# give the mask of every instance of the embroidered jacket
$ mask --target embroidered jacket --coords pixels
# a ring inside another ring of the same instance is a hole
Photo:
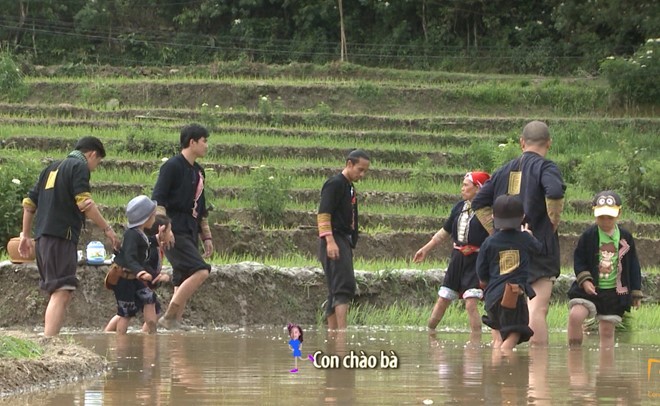
[[[627,310],[629,310],[633,298],[639,298],[643,297],[641,289],[641,269],[636,252],[635,243],[631,233],[619,226],[620,236],[618,251],[618,264],[616,286],[616,290]],[[587,280],[591,280],[595,286],[598,286],[599,270],[599,242],[598,227],[594,224],[584,231],[580,237],[574,252],[574,268],[576,280],[568,291],[569,297],[576,290],[581,290],[581,284]]]

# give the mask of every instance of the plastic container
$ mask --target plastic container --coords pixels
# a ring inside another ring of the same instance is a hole
[[[86,253],[87,263],[91,265],[103,265],[105,260],[106,252],[105,248],[103,243],[99,241],[91,241],[87,246]]]

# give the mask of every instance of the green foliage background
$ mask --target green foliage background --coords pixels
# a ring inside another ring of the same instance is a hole
[[[210,0],[180,1],[158,0],[72,0],[64,2],[56,0],[24,1],[0,0],[0,41],[9,51],[23,55],[33,64],[69,64],[74,72],[78,63],[107,63],[115,65],[169,65],[196,64],[219,60],[242,60],[280,64],[292,62],[325,63],[339,59],[339,13],[337,0]],[[550,74],[581,71],[596,72],[600,61],[607,56],[632,55],[641,44],[660,33],[660,3],[654,0],[603,0],[586,2],[582,0],[456,0],[450,1],[416,0],[402,1],[357,0],[342,3],[349,61],[361,65],[389,67]]]
[[[37,164],[25,159],[18,158],[14,159],[0,161],[0,193],[3,197],[0,201],[0,250],[4,250],[10,238],[18,236],[21,230],[22,215],[23,211],[21,203],[28,191],[35,183],[39,174],[40,169]]]

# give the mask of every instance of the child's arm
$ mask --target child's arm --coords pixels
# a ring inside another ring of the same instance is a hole
[[[593,295],[597,294],[589,268],[589,254],[588,250],[586,232],[580,236],[574,252],[574,270],[576,277],[576,281],[579,287],[580,287],[587,293]]]
[[[526,222],[520,229],[526,234],[527,242],[529,249],[529,253],[533,255],[534,254],[539,254],[543,251],[543,246],[541,242],[535,237],[534,237],[531,229],[529,229],[529,226]]]

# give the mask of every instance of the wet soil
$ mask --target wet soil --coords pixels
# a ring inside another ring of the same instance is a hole
[[[104,358],[64,337],[47,338],[31,333],[20,331],[12,330],[8,331],[0,331],[0,335],[8,335],[35,342],[43,348],[43,354],[37,358],[25,359],[0,359],[0,402],[7,401],[11,403],[11,395],[15,395],[49,388],[69,382],[74,382],[101,375],[107,369],[107,362]],[[14,307],[13,312],[20,313],[20,309]]]

